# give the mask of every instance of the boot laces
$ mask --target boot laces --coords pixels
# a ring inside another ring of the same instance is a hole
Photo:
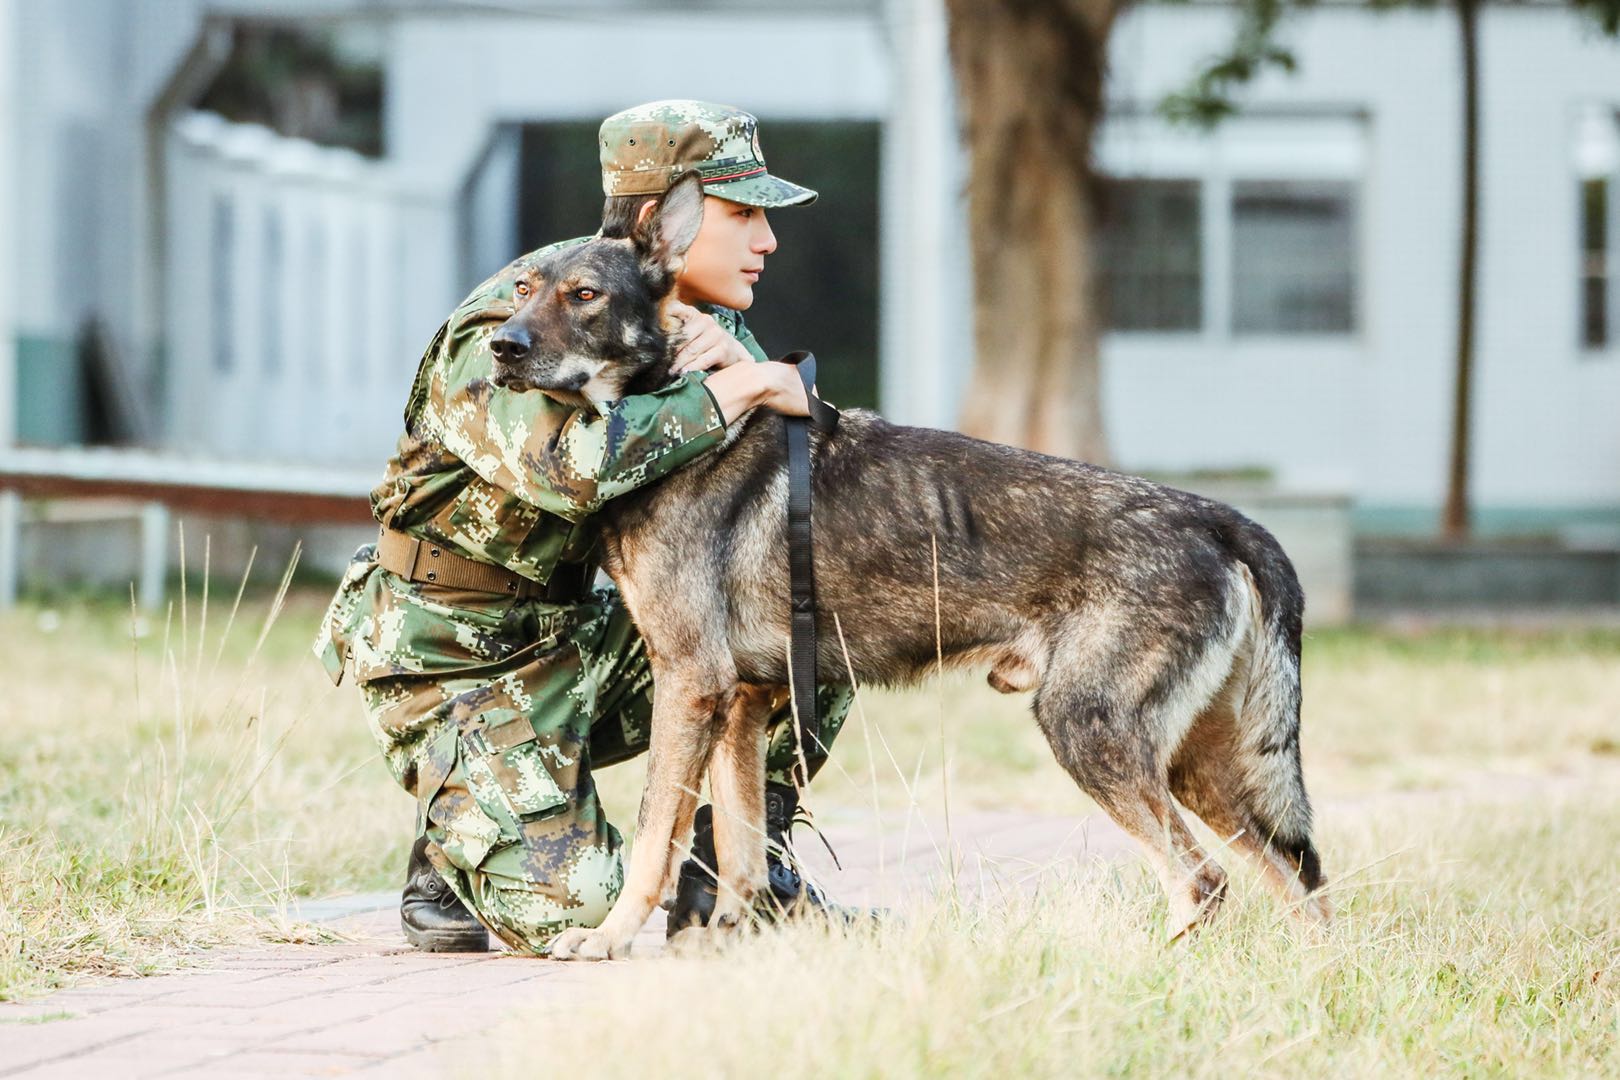
[[[842,873],[843,867],[835,850],[826,836],[819,828],[812,813],[802,798],[795,808],[783,837],[785,847],[791,847],[791,834],[794,827],[800,824],[806,825],[821,842],[828,852],[836,868]]]

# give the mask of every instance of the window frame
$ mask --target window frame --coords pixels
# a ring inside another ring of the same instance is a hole
[[[1129,335],[1134,339],[1146,337],[1179,340],[1195,339],[1202,336],[1209,319],[1208,303],[1209,299],[1208,280],[1210,271],[1207,233],[1209,213],[1204,182],[1196,176],[1134,176],[1130,177],[1103,177],[1109,183],[1173,184],[1189,186],[1193,189],[1198,252],[1198,281],[1197,290],[1199,309],[1196,320],[1192,326],[1171,328],[1116,328],[1108,324],[1112,313],[1104,302],[1104,282],[1108,268],[1099,262],[1096,272],[1096,297],[1103,324],[1103,333]],[[1098,221],[1095,250],[1098,256],[1105,256],[1103,237],[1105,223]]]
[[[1573,231],[1574,267],[1574,302],[1571,314],[1571,332],[1579,361],[1620,361],[1620,106],[1606,102],[1588,102],[1575,107],[1571,136],[1572,160],[1571,166],[1574,209],[1568,225]],[[1604,341],[1591,343],[1586,336],[1587,310],[1588,252],[1586,246],[1586,184],[1596,181],[1604,184],[1604,280]]]
[[[1099,172],[1112,181],[1153,180],[1189,181],[1199,185],[1202,256],[1202,326],[1196,330],[1164,331],[1103,329],[1104,341],[1135,345],[1204,343],[1208,345],[1343,349],[1363,346],[1367,334],[1369,243],[1369,176],[1370,116],[1362,109],[1338,109],[1255,112],[1227,120],[1209,134],[1166,122],[1149,109],[1116,104],[1100,134],[1096,155]],[[1344,331],[1237,331],[1233,307],[1235,276],[1235,185],[1247,183],[1344,183],[1351,191],[1351,329]]]
[[[1227,307],[1225,312],[1231,339],[1245,341],[1256,339],[1296,341],[1318,339],[1343,340],[1359,337],[1362,325],[1362,295],[1364,290],[1361,275],[1361,236],[1362,202],[1360,186],[1356,181],[1321,178],[1258,179],[1242,177],[1230,179],[1227,184],[1226,212],[1230,226]],[[1244,329],[1237,326],[1236,299],[1239,249],[1236,243],[1237,225],[1237,189],[1243,185],[1263,185],[1276,188],[1293,188],[1305,193],[1323,193],[1328,186],[1341,187],[1347,192],[1347,209],[1349,217],[1348,254],[1350,265],[1348,306],[1349,326],[1343,329],[1292,330],[1284,329]]]

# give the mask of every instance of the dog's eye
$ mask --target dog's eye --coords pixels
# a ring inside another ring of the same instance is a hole
[[[575,290],[572,295],[574,299],[583,302],[588,302],[597,298],[598,294],[596,290],[588,287],[582,287]]]

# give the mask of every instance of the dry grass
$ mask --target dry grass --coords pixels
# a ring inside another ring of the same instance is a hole
[[[941,899],[877,930],[845,933],[804,926],[763,934],[716,955],[631,962],[576,1009],[526,1009],[473,1057],[457,1052],[462,1076],[530,1076],[542,1053],[547,1073],[601,1076],[1076,1076],[1390,1076],[1615,1075],[1620,1066],[1620,860],[1620,796],[1590,791],[1510,805],[1436,804],[1422,813],[1328,813],[1322,839],[1345,872],[1335,889],[1340,916],[1326,933],[1299,929],[1243,874],[1219,924],[1188,942],[1163,946],[1162,900],[1156,883],[1142,867],[1049,869],[1038,892],[970,906]]]
[[[354,695],[334,692],[305,650],[323,598],[295,594],[258,643],[276,598],[254,597],[230,620],[233,595],[216,596],[206,609],[195,591],[166,618],[133,621],[129,610],[109,602],[21,608],[0,618],[0,646],[12,675],[0,715],[6,738],[0,741],[0,1000],[35,993],[84,974],[139,974],[183,963],[199,946],[256,938],[306,938],[314,932],[287,919],[293,897],[374,885],[401,874],[412,809],[380,765]]]
[[[251,597],[231,621],[232,592],[217,584],[205,609],[195,578],[184,608],[148,621],[134,641],[127,605],[108,600],[25,606],[0,618],[0,650],[12,675],[0,718],[0,999],[39,991],[84,973],[140,973],[184,962],[198,945],[309,933],[284,915],[293,897],[393,886],[402,874],[413,808],[378,761],[353,688],[333,689],[306,650],[326,594],[295,591],[255,648],[274,597]],[[1317,797],[1449,783],[1468,769],[1534,773],[1591,768],[1620,754],[1620,633],[1523,637],[1470,631],[1409,638],[1349,632],[1319,635],[1307,645],[1306,769]],[[825,814],[851,816],[941,801],[948,760],[951,807],[1080,812],[1087,803],[1052,761],[1021,698],[1003,698],[976,681],[952,680],[942,688],[862,694],[868,725],[853,717],[830,767],[816,785],[815,806]],[[642,767],[632,764],[600,773],[605,802],[617,822],[633,820]],[[1130,903],[1151,907],[1128,870]],[[965,928],[990,915],[955,913]],[[1105,920],[1140,927],[1141,917]]]

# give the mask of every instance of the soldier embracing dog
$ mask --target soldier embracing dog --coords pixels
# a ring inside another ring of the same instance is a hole
[[[811,695],[818,677],[904,687],[949,667],[988,668],[990,686],[1004,692],[1033,691],[1032,710],[1058,763],[1134,839],[1157,870],[1171,907],[1167,928],[1176,937],[1212,919],[1226,891],[1226,874],[1190,828],[1182,810],[1198,815],[1227,846],[1250,857],[1292,912],[1310,923],[1330,918],[1299,757],[1302,591],[1287,555],[1267,530],[1226,505],[1139,478],[939,430],[898,426],[859,408],[835,418],[820,407],[815,436],[766,409],[733,420],[722,449],[606,504],[600,513],[603,561],[644,638],[656,684],[648,770],[634,849],[620,897],[599,929],[568,928],[550,944],[552,957],[589,960],[619,958],[678,875],[671,852],[681,847],[707,772],[722,896],[707,925],[718,936],[749,925],[756,900],[769,895],[765,843],[755,824],[765,818],[765,747],[771,695],[789,681]],[[517,285],[523,302],[490,340],[498,387],[609,403],[670,385],[680,365],[665,326],[675,280],[708,212],[700,176],[677,179],[626,239],[596,239],[537,259]],[[837,625],[817,644],[809,615]]]
[[[327,613],[314,649],[336,682],[347,666],[362,691],[370,727],[394,776],[419,806],[400,916],[408,940],[430,951],[487,949],[486,927],[515,949],[541,953],[562,929],[599,925],[623,888],[621,838],[597,800],[592,771],[645,752],[653,687],[646,648],[615,590],[595,584],[599,546],[595,517],[607,501],[659,479],[721,444],[729,422],[755,406],[803,416],[807,402],[796,372],[768,359],[742,321],[766,257],[776,248],[764,211],[812,202],[817,193],[770,175],[760,150],[755,117],[734,108],[677,100],[628,109],[603,122],[599,142],[606,202],[601,236],[627,236],[655,198],[688,170],[702,176],[706,203],[702,229],[676,279],[680,377],[664,389],[593,404],[582,372],[577,397],[508,391],[494,384],[490,337],[526,298],[525,269],[573,240],[526,255],[478,286],[442,325],[423,357],[405,409],[405,432],[371,501],[381,536],[356,553]],[[781,904],[832,907],[781,858],[799,796],[791,781],[796,749],[785,699],[770,717],[766,805],[771,892]],[[704,924],[715,903],[712,821],[707,806],[697,815],[691,857],[681,866],[670,928]],[[849,711],[849,688],[827,684],[819,690],[822,747],[807,762],[813,775]],[[636,343],[580,341],[580,353],[598,355]]]

